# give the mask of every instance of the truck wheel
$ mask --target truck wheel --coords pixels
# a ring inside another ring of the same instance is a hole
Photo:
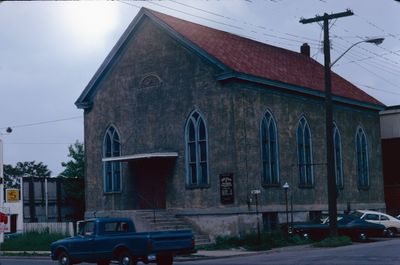
[[[71,261],[70,257],[67,252],[63,251],[61,251],[58,256],[58,261],[59,265],[72,265],[73,263]]]
[[[157,265],[172,265],[173,263],[173,257],[170,255],[160,255],[159,257],[158,255],[156,261]]]
[[[132,256],[129,251],[125,250],[121,252],[119,256],[119,263],[117,264],[124,265],[136,265],[136,261]]]

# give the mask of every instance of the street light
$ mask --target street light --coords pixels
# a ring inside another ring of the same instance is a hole
[[[332,88],[331,79],[331,69],[333,65],[347,53],[350,49],[359,44],[364,42],[371,43],[378,45],[383,42],[384,38],[378,38],[368,39],[357,42],[352,45],[335,60],[331,64],[330,59],[330,52],[328,24],[324,23],[325,38],[324,45],[324,54],[325,82],[325,99],[326,119],[325,123],[326,131],[327,165],[328,206],[330,223],[330,236],[337,236],[337,192],[335,172],[333,128],[333,107],[331,86]]]
[[[289,185],[286,181],[285,184],[281,187],[283,188],[285,192],[285,196],[286,210],[286,220],[287,230],[287,234],[289,231],[289,226],[288,209],[288,193]]]
[[[380,45],[384,40],[384,38],[372,38],[370,39],[362,40],[353,44],[344,52],[335,60],[331,63],[329,67],[332,68],[335,63],[340,59],[351,49],[355,46],[359,44],[364,42],[369,43],[375,44],[376,45]]]

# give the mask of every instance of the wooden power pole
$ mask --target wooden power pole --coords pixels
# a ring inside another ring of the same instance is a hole
[[[316,16],[315,18],[305,19],[301,19],[300,22],[304,24],[323,21],[324,35],[324,56],[325,78],[325,98],[326,120],[326,135],[327,169],[328,199],[329,223],[330,236],[334,237],[338,235],[337,226],[337,192],[335,172],[334,157],[333,127],[333,110],[331,86],[331,66],[330,51],[329,28],[329,20],[353,15],[352,11],[348,10],[345,12],[337,13],[328,15],[326,12],[323,16]]]

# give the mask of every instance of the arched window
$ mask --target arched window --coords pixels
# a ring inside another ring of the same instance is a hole
[[[187,183],[188,187],[203,187],[209,185],[208,170],[208,158],[207,141],[208,141],[206,124],[200,113],[195,110],[189,117],[186,124],[185,131],[186,153],[186,161]]]
[[[356,139],[356,145],[357,167],[357,171],[358,183],[359,187],[368,187],[369,185],[369,173],[368,162],[367,141],[366,136],[362,128],[360,126],[357,130]]]
[[[104,161],[103,164],[103,172],[104,188],[104,192],[121,192],[121,162],[115,161]],[[103,159],[121,156],[121,151],[120,138],[118,133],[114,127],[110,126],[107,130],[104,137],[103,144]]]
[[[308,124],[306,119],[303,116],[298,123],[297,132],[297,141],[298,163],[298,170],[300,182],[300,186],[313,186],[313,173],[312,150],[312,145],[311,132]]]
[[[343,188],[344,184],[343,175],[343,168],[342,163],[343,163],[342,159],[341,142],[341,138],[340,133],[335,123],[333,126],[334,152],[335,166],[335,168],[336,184],[338,188]]]
[[[278,148],[278,141],[276,124],[271,113],[268,110],[263,117],[261,123],[261,143],[262,165],[262,179],[263,183],[267,185],[279,183],[279,171]]]

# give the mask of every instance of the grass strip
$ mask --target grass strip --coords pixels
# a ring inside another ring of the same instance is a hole
[[[56,234],[44,232],[29,232],[22,234],[16,235],[6,239],[1,245],[1,250],[4,251],[50,251],[49,246],[52,242],[62,238],[66,238],[66,235],[60,234]]]

